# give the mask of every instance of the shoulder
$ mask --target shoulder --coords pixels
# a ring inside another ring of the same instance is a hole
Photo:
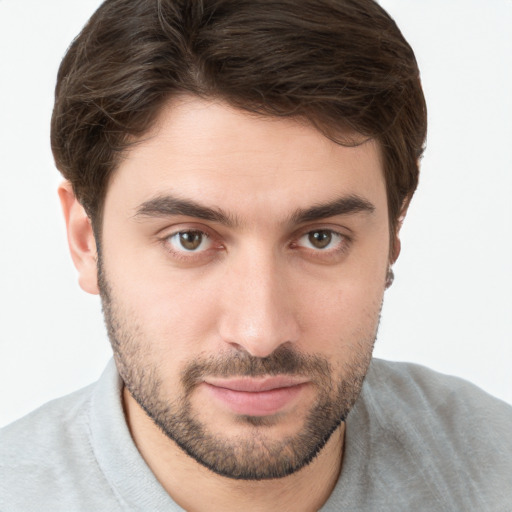
[[[89,408],[94,384],[64,397],[49,402],[31,413],[0,430],[0,510],[78,510],[87,509],[93,497],[80,492],[82,482],[89,481],[96,482],[99,494],[110,493],[110,489],[103,489],[104,483],[98,468],[90,437]]]
[[[441,374],[421,366],[408,363],[395,363],[375,359],[372,363],[367,376],[352,426],[367,432],[361,437],[372,446],[372,470],[381,471],[387,467],[387,475],[377,475],[377,479],[388,480],[405,487],[410,486],[410,493],[434,504],[432,510],[456,508],[460,510],[502,510],[498,507],[512,507],[512,493],[510,489],[510,476],[512,472],[512,407],[486,393],[474,385],[462,379]]]
[[[91,385],[69,395],[50,401],[27,415],[5,427],[0,430],[0,443],[1,465],[22,463],[36,460],[50,452],[56,456],[63,455],[64,449],[61,443],[69,437],[74,437],[78,432],[82,433],[87,424],[87,408],[93,386]]]
[[[423,420],[431,419],[439,423],[447,423],[453,425],[458,422],[473,426],[477,423],[482,423],[481,429],[504,430],[511,436],[512,406],[490,395],[473,384],[461,378],[442,374],[417,364],[394,362],[374,359],[368,372],[366,385],[368,393],[367,397],[376,408],[388,407],[392,404],[396,414],[423,418]]]

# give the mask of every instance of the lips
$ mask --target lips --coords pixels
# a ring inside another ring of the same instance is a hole
[[[262,378],[236,378],[230,379],[210,378],[205,381],[204,385],[209,394],[223,407],[238,415],[257,416],[266,416],[279,413],[295,401],[307,385],[307,381],[303,378],[290,376],[273,376]]]

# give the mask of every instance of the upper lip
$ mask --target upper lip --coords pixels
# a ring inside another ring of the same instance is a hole
[[[290,387],[306,383],[307,379],[303,377],[282,375],[278,376],[269,376],[256,378],[252,377],[220,378],[212,377],[205,379],[205,383],[216,387],[225,388],[233,391],[246,392],[261,392]]]

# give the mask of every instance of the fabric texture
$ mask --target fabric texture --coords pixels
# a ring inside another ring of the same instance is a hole
[[[442,375],[417,365],[386,362],[374,358],[359,398],[347,420],[345,446],[342,469],[338,483],[322,511],[416,511],[512,512],[512,407],[490,396],[463,380]],[[121,398],[122,384],[112,360],[98,382],[70,395],[51,402],[0,431],[0,512],[63,511],[177,511],[182,510],[163,489],[143,460],[133,442],[124,418]]]

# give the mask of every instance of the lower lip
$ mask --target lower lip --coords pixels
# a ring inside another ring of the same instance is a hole
[[[275,414],[279,412],[292,402],[302,391],[306,384],[302,384],[259,392],[251,392],[237,391],[225,388],[215,386],[205,383],[206,387],[214,397],[229,408],[234,414],[249,416],[267,416]]]

